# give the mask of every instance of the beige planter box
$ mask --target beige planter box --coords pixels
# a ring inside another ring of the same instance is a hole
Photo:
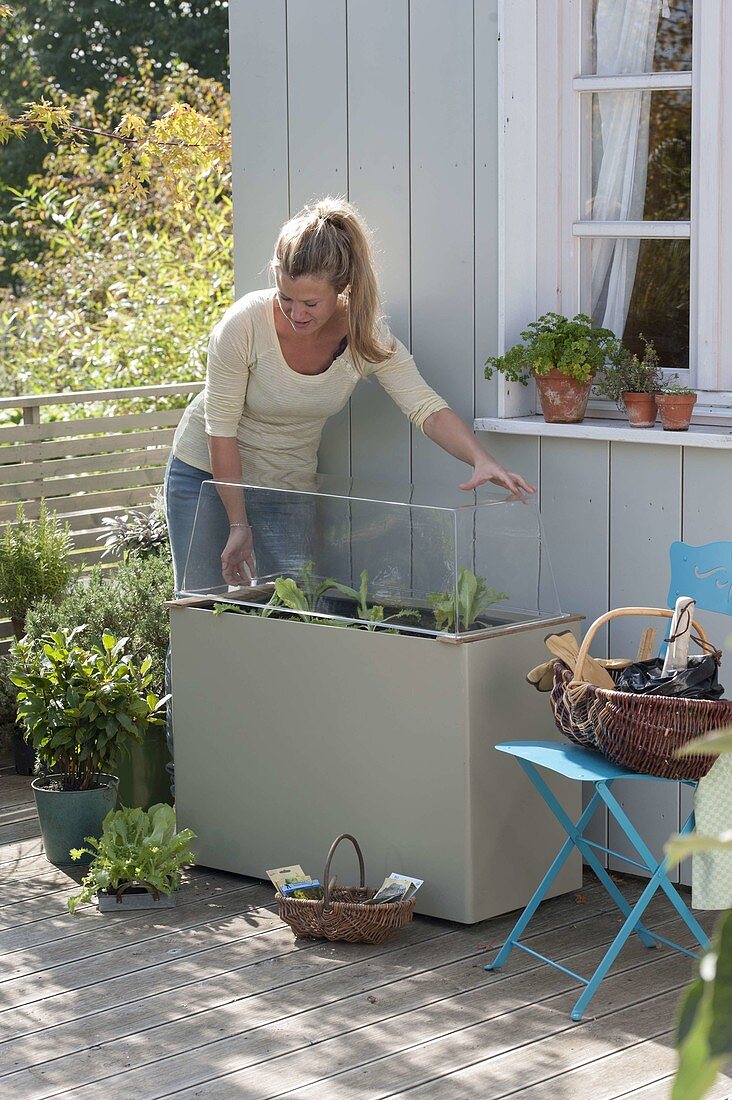
[[[418,913],[470,923],[524,906],[565,838],[516,761],[493,749],[505,740],[558,739],[547,698],[523,683],[527,670],[546,658],[544,635],[576,621],[568,617],[494,631],[485,637],[462,643],[405,634],[398,635],[234,614],[214,615],[210,608],[181,601],[171,609],[177,815],[180,828],[190,827],[197,833],[197,860],[204,865],[263,879],[266,869],[296,863],[320,878],[329,844],[342,831],[356,835],[364,852],[368,885],[377,885],[392,871],[416,875],[426,881],[416,900]],[[580,784],[557,780],[551,784],[572,817],[580,814]],[[556,894],[580,887],[580,862],[571,859],[553,885]],[[339,852],[335,871],[342,885],[356,883],[357,871],[349,854]]]

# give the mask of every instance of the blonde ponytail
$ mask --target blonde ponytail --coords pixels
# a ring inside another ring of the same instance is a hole
[[[305,207],[281,228],[270,267],[274,275],[280,270],[290,279],[301,277],[326,278],[347,300],[348,311],[349,343],[357,369],[364,373],[364,363],[382,363],[392,355],[393,349],[382,337],[380,331],[381,316],[377,282],[371,248],[369,231],[354,207],[343,199],[327,197],[317,203]]]

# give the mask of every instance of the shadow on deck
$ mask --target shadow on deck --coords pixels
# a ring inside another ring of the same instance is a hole
[[[0,1094],[19,1100],[56,1096],[157,1098],[171,1096],[261,1100],[279,1097],[357,1100],[404,1096],[414,1100],[492,1100],[518,1096],[535,1100],[660,1100],[668,1097],[675,1063],[671,1034],[680,993],[692,973],[690,961],[663,948],[648,952],[634,937],[591,1004],[592,1019],[573,1025],[568,1014],[577,996],[577,982],[517,952],[502,973],[482,970],[516,919],[512,914],[468,927],[420,917],[391,943],[376,947],[295,940],[276,914],[270,885],[200,867],[188,874],[177,909],[108,916],[88,905],[72,918],[64,906],[77,883],[43,858],[28,779],[5,772],[0,779]],[[590,973],[618,928],[620,916],[591,877],[582,892],[545,902],[531,927],[536,946],[581,973]],[[657,896],[649,911],[649,925],[686,944],[682,926],[663,897]],[[732,1096],[732,1078],[724,1077],[709,1094],[709,1100]],[[628,879],[625,893],[637,896],[640,885]]]

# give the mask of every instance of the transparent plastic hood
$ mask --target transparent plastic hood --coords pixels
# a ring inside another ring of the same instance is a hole
[[[474,494],[450,488],[391,485],[321,476],[310,480],[307,488],[276,488],[209,481],[201,487],[180,596],[199,596],[263,614],[434,636],[476,636],[511,625],[557,618],[561,612],[538,509],[533,498],[519,500],[494,490]],[[221,554],[230,531],[225,502],[240,509],[242,500],[252,535],[256,575],[245,585],[228,584],[222,573]]]

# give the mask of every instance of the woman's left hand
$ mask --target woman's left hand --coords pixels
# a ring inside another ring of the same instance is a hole
[[[473,476],[468,482],[460,484],[460,489],[468,491],[473,490],[488,482],[501,486],[517,496],[534,493],[536,489],[532,486],[520,475],[514,472],[508,471],[489,455],[487,455],[476,463],[473,469]]]

